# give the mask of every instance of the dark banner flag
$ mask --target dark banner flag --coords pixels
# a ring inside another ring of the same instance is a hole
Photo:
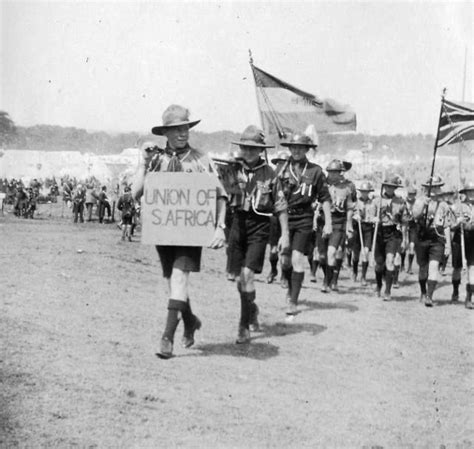
[[[437,147],[461,142],[469,140],[474,140],[474,104],[463,102],[454,103],[450,101],[444,100],[443,101],[439,126],[439,134]]]
[[[317,132],[356,131],[356,114],[346,105],[342,105],[331,99],[320,99],[314,95],[301,90],[273,76],[251,64],[257,89],[257,98],[264,129],[267,134],[278,134],[281,138],[287,130],[305,130],[311,124]]]

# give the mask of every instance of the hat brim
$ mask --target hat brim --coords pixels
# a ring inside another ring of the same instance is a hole
[[[396,188],[400,188],[401,186],[402,185],[386,182],[382,182],[382,185],[387,186],[395,187]]]
[[[298,147],[304,147],[308,149],[312,148],[316,148],[318,146],[315,144],[295,143],[285,142],[281,142],[280,145],[280,146],[287,147],[293,146]]]
[[[361,191],[362,192],[371,192],[375,190],[373,188],[369,189],[365,189],[359,188],[357,190]]]
[[[202,120],[198,120],[194,121],[186,121],[174,123],[170,125],[168,125],[156,126],[152,128],[152,133],[156,135],[163,136],[165,131],[173,128],[185,125],[188,125],[190,129],[191,128],[197,125]]]
[[[232,141],[231,143],[235,145],[250,147],[254,147],[256,149],[275,148],[275,146],[271,145],[260,144],[250,141]]]
[[[445,185],[444,183],[433,183],[432,182],[431,187],[441,187]],[[423,182],[422,187],[430,187],[430,184],[424,183]]]
[[[352,167],[352,163],[351,162],[343,161],[342,163],[345,171],[349,171]]]

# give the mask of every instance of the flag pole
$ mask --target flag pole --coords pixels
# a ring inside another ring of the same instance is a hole
[[[442,117],[444,106],[444,100],[446,93],[446,88],[443,88],[442,94],[440,111],[439,116],[437,132],[435,141],[434,148],[432,163],[429,183],[428,192],[428,198],[429,198],[431,194],[433,175],[434,177],[434,170],[437,150],[440,132],[441,119]]]

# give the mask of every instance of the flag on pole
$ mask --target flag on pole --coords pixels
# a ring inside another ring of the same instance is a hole
[[[444,145],[452,144],[474,139],[474,104],[463,102],[454,103],[450,101],[443,100],[439,127],[438,148]]]
[[[282,138],[287,131],[306,130],[309,125],[313,125],[316,132],[328,132],[351,131],[356,130],[356,114],[346,105],[342,105],[331,99],[322,99],[289,84],[258,68],[251,63],[257,91],[257,99],[264,129],[267,134],[277,134]]]

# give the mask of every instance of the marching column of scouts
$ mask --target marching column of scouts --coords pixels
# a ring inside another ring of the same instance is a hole
[[[361,266],[360,284],[366,287],[369,262],[374,266],[376,285],[375,294],[385,301],[391,300],[392,288],[399,288],[398,276],[408,254],[408,273],[412,275],[415,253],[419,269],[420,300],[428,307],[432,307],[438,276],[448,256],[452,255],[452,301],[458,301],[463,259],[467,261],[466,307],[472,309],[472,293],[474,289],[474,183],[470,183],[460,190],[462,201],[449,205],[441,188],[444,184],[440,176],[434,176],[423,183],[424,194],[417,198],[415,189],[409,186],[406,200],[395,193],[403,185],[398,175],[388,175],[383,179],[379,196],[374,197],[372,183],[364,180],[358,188],[344,176],[353,164],[334,158],[326,168],[327,177],[320,166],[308,160],[307,152],[318,147],[309,136],[295,131],[280,143],[287,151],[272,159],[273,169],[267,162],[266,150],[274,147],[266,144],[263,130],[250,124],[233,144],[240,148],[226,166],[231,167],[233,187],[227,191],[214,161],[205,154],[189,145],[189,129],[197,125],[201,120],[190,120],[188,108],[172,104],[163,112],[162,125],[152,128],[152,134],[166,137],[167,143],[164,149],[148,146],[144,150],[144,162],[132,187],[132,197],[139,200],[143,193],[144,181],[147,173],[164,171],[205,172],[215,176],[218,181],[215,232],[210,248],[222,248],[227,241],[227,272],[230,280],[235,280],[240,300],[240,308],[236,344],[249,344],[252,333],[260,331],[255,278],[263,269],[267,244],[270,244],[269,261],[272,267],[266,281],[271,284],[278,275],[278,261],[281,266],[281,286],[286,289],[287,316],[291,319],[298,313],[298,302],[307,259],[310,265],[311,281],[315,282],[318,267],[325,273],[321,292],[338,291],[338,280],[345,255],[352,270],[352,281],[358,280],[359,262]],[[184,326],[181,344],[186,348],[193,346],[195,332],[201,328],[201,320],[192,312],[189,285],[190,272],[200,272],[202,248],[194,246],[177,246],[157,245],[157,250],[168,289],[167,319],[157,355],[164,360],[172,357],[176,331],[181,319]],[[128,226],[123,238],[129,236]]]

